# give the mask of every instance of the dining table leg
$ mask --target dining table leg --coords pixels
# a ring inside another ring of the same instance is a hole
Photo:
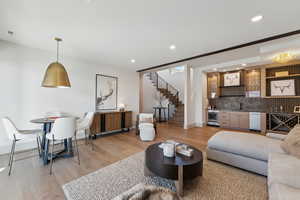
[[[49,162],[48,156],[49,154],[49,140],[45,139],[44,153],[43,160],[44,165],[47,165]]]

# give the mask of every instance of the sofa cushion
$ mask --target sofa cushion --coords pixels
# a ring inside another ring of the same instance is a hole
[[[269,190],[269,200],[296,200],[300,199],[300,189],[292,187],[287,185],[276,183],[277,184],[273,184]]]
[[[271,152],[275,152],[284,153],[280,146],[282,141],[263,136],[257,134],[253,134],[240,132],[220,131],[210,138],[208,142],[208,147],[214,149],[221,151],[232,153],[255,159],[266,161],[268,160],[268,154]]]
[[[299,188],[300,190],[300,160],[293,156],[286,154],[274,153],[270,153],[269,157],[268,166],[268,183],[269,187],[273,184],[279,183],[288,185],[294,187]]]
[[[287,153],[297,157],[300,158],[300,125],[296,125],[289,133],[282,144],[281,145],[282,149]]]

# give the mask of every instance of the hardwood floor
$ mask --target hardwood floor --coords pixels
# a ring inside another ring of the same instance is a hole
[[[7,176],[7,169],[1,171],[1,168],[7,168],[8,159],[7,155],[0,157],[0,199],[19,200],[47,200],[64,199],[64,195],[61,186],[70,181],[104,167],[138,152],[145,150],[147,146],[156,142],[163,141],[167,139],[171,139],[189,144],[202,150],[205,149],[208,139],[221,129],[212,127],[196,128],[192,128],[188,130],[165,124],[160,124],[158,127],[158,136],[154,142],[143,142],[136,136],[134,130],[128,133],[111,135],[97,138],[94,142],[95,146],[95,150],[91,151],[91,146],[85,144],[83,140],[79,142],[79,148],[81,164],[78,165],[76,157],[67,159],[59,159],[54,162],[53,169],[53,175],[49,175],[49,166],[44,166],[38,156],[36,151],[31,151],[17,154],[16,159],[20,159],[14,163],[11,177]],[[26,159],[19,158],[30,157]]]

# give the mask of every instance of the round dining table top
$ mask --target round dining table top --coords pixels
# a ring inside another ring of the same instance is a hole
[[[47,118],[42,118],[34,119],[29,122],[34,123],[41,124],[50,123],[54,123],[56,119],[60,118],[64,118],[62,117],[45,117]],[[76,120],[80,118],[79,117],[75,117]]]

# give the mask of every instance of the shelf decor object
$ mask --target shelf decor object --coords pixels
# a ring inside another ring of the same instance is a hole
[[[232,73],[228,73],[224,74],[224,87],[233,86],[239,86],[240,84],[240,72],[236,72]]]
[[[98,74],[96,74],[96,110],[117,110],[117,106],[118,78],[116,77]]]
[[[294,59],[294,55],[288,52],[284,52],[286,53],[281,53],[277,55],[273,58],[273,61],[279,63],[286,63]]]
[[[59,42],[63,41],[62,40],[61,38],[55,38],[55,39],[57,42],[57,61],[54,62],[49,65],[47,69],[42,83],[42,87],[55,88],[67,88],[71,87],[69,79],[68,74],[63,64],[59,63],[58,59],[59,57]]]
[[[284,77],[289,76],[289,72],[287,71],[281,71],[279,72],[275,72],[275,77]]]
[[[294,79],[290,79],[288,80],[283,80],[271,81],[271,96],[295,96],[295,81]]]

